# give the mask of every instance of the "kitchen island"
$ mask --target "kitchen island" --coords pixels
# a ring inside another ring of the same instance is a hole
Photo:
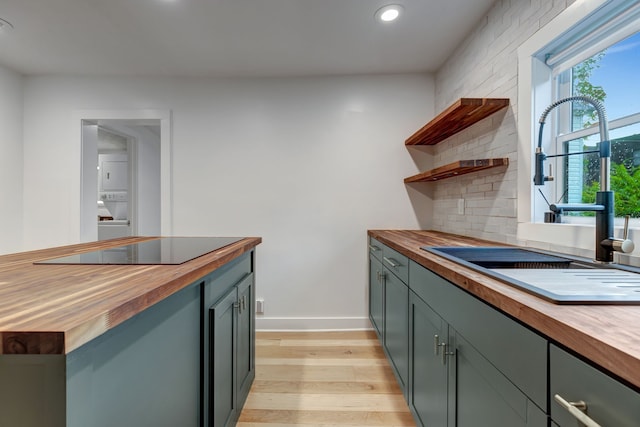
[[[530,426],[546,426],[549,418],[554,426],[576,425],[575,419],[556,402],[555,394],[563,394],[570,401],[586,401],[589,413],[603,426],[637,426],[640,415],[640,305],[561,305],[550,302],[420,248],[424,246],[507,246],[499,243],[432,231],[369,230],[370,271],[370,315],[418,425],[446,425],[447,419],[455,425]],[[429,396],[428,402],[441,402],[437,405],[425,403],[424,396]],[[473,395],[474,403],[464,400]]]
[[[255,247],[261,242],[261,238],[244,238],[180,264],[150,265],[106,265],[34,264],[44,260],[147,242],[158,238],[131,237],[0,256],[0,426],[76,426],[80,427],[121,425],[192,426],[233,424],[255,374],[253,363],[254,317],[253,310]]]

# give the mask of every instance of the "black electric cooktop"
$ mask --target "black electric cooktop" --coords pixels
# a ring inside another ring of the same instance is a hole
[[[39,261],[34,264],[85,264],[102,265],[106,264],[123,265],[177,265],[224,247],[243,239],[236,237],[166,237],[153,240],[68,256]]]

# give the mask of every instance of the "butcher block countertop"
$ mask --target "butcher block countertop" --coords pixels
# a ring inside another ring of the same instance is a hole
[[[550,339],[572,350],[626,382],[640,391],[640,305],[558,305],[527,293],[429,252],[422,250],[420,246],[506,246],[498,243],[432,231],[370,230],[370,235],[425,267],[516,319]]]
[[[0,256],[0,354],[66,354],[86,343],[243,254],[250,251],[261,242],[261,238],[254,237],[244,238],[234,243],[181,264],[175,265],[72,265],[32,264],[37,261],[148,241],[158,237],[129,237]]]

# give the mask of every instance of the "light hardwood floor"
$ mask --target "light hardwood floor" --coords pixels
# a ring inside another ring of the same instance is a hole
[[[237,427],[281,427],[370,426],[403,427],[415,426],[407,406],[374,332],[370,331],[352,332],[303,332],[283,333],[267,332],[257,333],[256,344],[256,378],[239,419]]]

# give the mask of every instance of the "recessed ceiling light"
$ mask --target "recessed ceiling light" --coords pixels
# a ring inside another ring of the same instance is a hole
[[[13,29],[13,25],[8,21],[4,20],[5,19],[0,18],[0,31],[5,31]]]
[[[375,15],[375,19],[379,22],[383,22],[383,23],[395,21],[399,18],[403,11],[403,6],[396,4],[390,4],[392,5],[387,5],[380,8],[376,11]]]

